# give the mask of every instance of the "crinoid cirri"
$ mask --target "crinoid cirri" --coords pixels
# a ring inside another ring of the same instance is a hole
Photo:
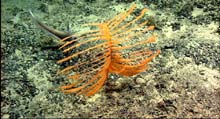
[[[65,74],[70,80],[71,84],[61,86],[61,90],[65,93],[71,93],[82,94],[87,96],[91,96],[98,92],[102,88],[110,73],[120,74],[126,76],[132,76],[144,71],[148,68],[147,64],[155,57],[160,53],[160,50],[152,51],[147,48],[150,43],[155,42],[156,35],[150,35],[151,30],[153,30],[155,26],[145,26],[149,22],[147,21],[140,22],[147,10],[148,9],[143,9],[138,16],[134,16],[130,14],[135,10],[136,6],[137,5],[133,4],[130,9],[117,15],[113,18],[102,23],[91,23],[83,25],[94,29],[88,31],[67,37],[60,40],[65,43],[59,48],[64,52],[68,54],[68,56],[58,61],[57,63],[68,63],[68,66],[58,72],[58,74]],[[70,41],[65,40],[73,36],[77,38]]]

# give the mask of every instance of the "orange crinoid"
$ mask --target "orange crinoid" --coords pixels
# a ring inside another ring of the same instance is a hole
[[[135,3],[130,9],[117,15],[113,18],[109,20],[102,23],[94,23],[84,25],[86,26],[91,26],[92,30],[83,33],[79,33],[79,35],[73,35],[60,40],[65,43],[59,48],[65,53],[71,54],[70,55],[58,61],[58,63],[72,63],[72,65],[65,68],[58,72],[58,74],[66,74],[72,83],[65,86],[61,86],[62,91],[65,93],[71,93],[82,94],[87,96],[91,96],[101,89],[103,85],[107,79],[109,73],[113,73],[122,75],[127,76],[131,76],[139,73],[144,71],[148,68],[147,64],[155,57],[161,52],[159,50],[155,52],[148,49],[145,46],[152,42],[155,42],[156,36],[154,35],[148,37],[150,31],[154,29],[154,26],[150,26],[146,27],[147,21],[141,22],[140,24],[140,20],[144,15],[147,9],[143,9],[139,15],[135,17],[130,15],[136,7]],[[76,36],[76,39],[69,41],[66,40],[71,37]]]

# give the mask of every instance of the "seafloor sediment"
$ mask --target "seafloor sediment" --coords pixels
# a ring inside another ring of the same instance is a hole
[[[36,117],[46,118],[55,117],[91,117],[96,118],[100,117],[107,118],[130,118],[138,117],[142,118],[159,117],[165,118],[176,117],[211,117],[220,118],[220,33],[219,22],[220,0],[214,0],[207,1],[201,0],[165,0],[151,1],[139,0],[135,1],[129,0],[50,0],[24,0],[20,1],[12,0],[2,0],[1,27],[1,99],[1,118]],[[54,28],[65,31],[70,30],[74,33],[88,29],[80,25],[87,23],[104,21],[129,8],[132,3],[136,3],[139,11],[146,6],[149,10],[143,19],[149,19],[150,23],[156,26],[154,32],[158,35],[157,42],[152,46],[157,49],[161,49],[161,54],[157,57],[149,64],[150,68],[146,71],[137,75],[130,77],[125,77],[117,75],[110,75],[102,90],[92,97],[77,96],[73,94],[66,95],[59,91],[59,86],[64,84],[67,80],[63,77],[56,74],[61,65],[55,63],[63,55],[60,51],[51,47],[56,45],[58,39],[39,28],[32,20],[28,10],[32,10],[38,18],[48,25]],[[66,27],[70,25],[69,29]]]

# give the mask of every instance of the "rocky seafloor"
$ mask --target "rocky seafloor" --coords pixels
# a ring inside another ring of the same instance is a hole
[[[197,117],[205,117],[220,118],[220,29],[219,25],[220,17],[219,10],[220,12],[220,0],[159,0],[155,1],[137,0],[40,0],[2,0],[1,25],[1,112],[1,118],[8,118],[36,117],[45,118],[53,118],[57,117],[64,118],[85,117],[100,118],[147,118],[158,117],[162,118],[181,117],[188,118]],[[91,97],[76,96],[75,94],[64,94],[59,90],[59,86],[64,84],[65,78],[56,74],[57,70],[61,68],[56,62],[60,57],[61,53],[58,49],[46,48],[54,45],[57,39],[41,29],[33,22],[29,13],[29,9],[43,22],[52,27],[60,30],[67,31],[67,26],[70,25],[70,29],[73,33],[84,29],[81,25],[85,23],[104,21],[129,8],[133,2],[137,4],[139,10],[145,7],[149,9],[144,17],[157,27],[154,31],[158,37],[154,46],[161,50],[161,54],[154,59],[149,65],[150,67],[147,71],[131,77],[127,77],[111,74],[101,91]]]

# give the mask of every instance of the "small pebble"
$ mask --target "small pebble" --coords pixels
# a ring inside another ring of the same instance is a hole
[[[142,84],[146,83],[146,80],[142,78],[137,78],[136,81],[137,84]]]
[[[9,114],[5,114],[1,117],[4,119],[7,119],[11,116]]]
[[[118,98],[120,96],[119,93],[115,92],[113,92],[112,95],[114,98]]]

